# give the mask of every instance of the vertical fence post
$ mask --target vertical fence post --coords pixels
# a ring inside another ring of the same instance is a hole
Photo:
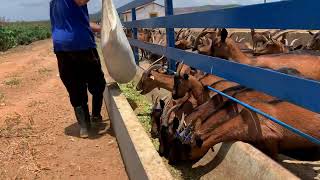
[[[137,65],[139,65],[139,53],[138,48],[134,47],[133,46],[133,51],[135,59]],[[136,9],[134,8],[132,8],[132,21],[138,20],[136,18]],[[137,28],[133,28],[133,38],[136,39],[137,39],[137,35],[138,31],[137,33]]]
[[[175,41],[174,32],[174,28],[166,28],[167,40],[167,46],[170,47],[175,47]],[[173,0],[165,0],[165,15],[168,16],[173,15]],[[175,65],[175,61],[170,59],[168,59],[168,61],[169,69],[175,71],[176,69]]]

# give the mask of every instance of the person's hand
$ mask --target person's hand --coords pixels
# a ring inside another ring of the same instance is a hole
[[[90,0],[74,0],[77,5],[80,6],[86,5]]]
[[[90,21],[90,26],[93,32],[101,32],[101,26],[95,23],[91,22]]]

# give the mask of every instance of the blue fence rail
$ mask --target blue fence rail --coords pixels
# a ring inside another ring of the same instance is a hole
[[[320,114],[320,82],[303,79],[269,70],[237,63],[218,58],[201,55],[188,52],[174,48],[174,33],[173,28],[246,28],[269,29],[320,29],[320,1],[316,0],[296,0],[237,7],[233,8],[177,15],[172,15],[173,9],[172,4],[172,0],[165,0],[166,16],[156,18],[141,20],[134,20],[130,22],[123,22],[124,27],[129,28],[166,28],[167,32],[168,43],[167,47],[142,42],[135,39],[129,39],[131,45],[135,47],[147,50],[157,54],[166,56],[171,62],[170,68],[173,68],[174,61],[183,62],[188,65],[208,73],[214,74],[226,79],[246,86],[300,106]],[[135,0],[130,3],[118,9],[118,14],[148,3],[153,2],[153,0]],[[249,109],[254,110],[253,106]],[[319,139],[316,143],[320,144]],[[314,142],[316,140],[308,139]],[[295,133],[300,130],[296,130]]]

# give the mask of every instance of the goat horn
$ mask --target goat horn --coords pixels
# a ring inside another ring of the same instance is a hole
[[[188,32],[186,36],[190,36],[192,33],[191,29],[190,28],[185,32]]]
[[[164,57],[164,55],[161,56],[163,57],[161,57],[151,64],[150,67],[156,64],[161,61]]]
[[[169,97],[170,96],[166,96],[162,98],[161,99],[161,100],[166,101]]]
[[[176,71],[177,75],[179,76],[177,77],[180,77],[180,73],[183,67],[184,63],[183,60],[179,65]]]
[[[186,34],[188,30],[184,30],[181,34],[182,35],[182,39],[185,39]]]
[[[179,124],[177,131],[179,132],[182,128],[184,124],[185,120],[185,112],[184,114],[183,112],[182,117]]]
[[[204,28],[201,32],[205,32],[208,28]]]
[[[142,83],[146,77],[147,76],[151,73],[152,70],[162,68],[162,65],[158,64],[154,64],[156,65],[151,66],[143,73],[142,78]]]
[[[155,37],[156,36],[152,35],[152,43],[155,43]]]
[[[293,46],[295,42],[299,40],[299,38],[296,39],[295,39],[291,42],[290,46]]]
[[[264,35],[262,35],[263,39],[267,42],[270,40]]]
[[[178,41],[179,39],[180,34],[181,34],[184,29],[183,27],[182,30],[181,28],[177,34],[175,41]]]
[[[280,38],[283,34],[291,32],[294,32],[296,30],[285,30],[281,31],[273,35],[272,38],[276,40]]]
[[[161,114],[161,118],[164,117],[165,114],[167,113],[169,104],[170,104],[170,101],[169,101],[165,104],[162,115]]]
[[[156,64],[148,68],[148,70],[146,72],[147,75],[149,75],[151,71],[159,68],[162,68],[162,65],[160,64]]]
[[[155,103],[154,99],[154,95],[152,93],[151,100],[152,98],[152,103]]]
[[[313,36],[316,34],[311,31],[308,31],[309,34]]]
[[[283,30],[279,29],[281,30],[277,30],[274,32],[269,34],[272,36],[272,37],[278,33],[282,31],[285,31]]]
[[[205,32],[200,33],[197,37],[194,43],[194,47],[193,50],[194,52],[197,48],[199,44],[200,38],[201,38],[210,33],[213,33],[209,31],[205,31]]]
[[[230,34],[229,37],[230,38],[232,38],[235,34],[235,32],[234,32]]]
[[[159,97],[160,96],[156,96],[156,100],[155,98],[153,109],[157,108]]]
[[[168,102],[165,106],[162,114],[161,117],[162,120],[165,119],[169,109],[168,109],[170,102],[169,100]],[[164,124],[164,121],[162,121],[162,124]]]
[[[161,39],[158,44],[158,45],[162,45],[160,44],[165,40]]]
[[[164,116],[163,120],[162,125],[167,126],[168,126],[168,121],[170,116],[173,111],[177,109],[180,105],[181,104],[178,104],[170,108],[167,112],[167,113],[164,114]]]
[[[145,71],[147,70],[142,67],[143,66],[138,66],[144,71]]]
[[[289,44],[288,40],[286,38],[285,40],[285,45],[288,46]]]
[[[241,43],[244,39],[245,41],[245,38],[241,38],[238,42]]]

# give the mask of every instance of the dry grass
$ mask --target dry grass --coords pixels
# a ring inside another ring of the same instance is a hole
[[[11,78],[7,80],[4,81],[4,84],[8,86],[12,86],[10,87],[14,86],[17,86],[21,84],[22,80],[15,77],[14,77],[12,78]]]
[[[30,103],[28,103],[27,107],[31,108],[32,107],[36,107],[36,106],[44,104],[44,102],[40,101],[36,101],[35,100],[31,101]]]
[[[47,75],[54,70],[50,69],[43,67],[44,68],[40,68],[38,71],[39,74],[43,75]]]
[[[18,137],[29,138],[32,133],[32,125],[31,121],[28,123],[22,123],[22,118],[20,114],[16,113],[13,114],[5,118],[3,127],[0,128],[0,138],[7,138]]]
[[[0,92],[0,103],[3,103],[5,98],[5,97],[4,93]]]

